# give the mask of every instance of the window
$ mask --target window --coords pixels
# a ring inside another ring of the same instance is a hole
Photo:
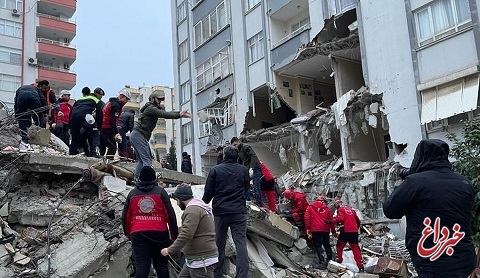
[[[190,84],[191,83],[187,82],[181,85],[180,86],[180,95],[181,99],[180,102],[183,103],[184,103],[190,100],[191,99],[191,95]]]
[[[184,0],[177,8],[177,24],[181,23],[187,16],[187,0]]]
[[[415,12],[416,33],[419,46],[422,46],[442,38],[458,31],[467,26],[471,20],[468,0],[438,0]]]
[[[194,26],[195,40],[195,47],[199,46],[213,36],[220,30],[227,25],[227,13],[225,1],[216,7],[213,11],[200,21]]]
[[[426,90],[421,92],[422,100],[421,123],[427,123],[449,118],[456,115],[474,110],[477,108],[479,81],[478,75],[473,75],[445,85]]]
[[[260,3],[260,0],[245,0],[246,7],[246,11],[248,11],[254,7],[259,3]]]
[[[307,26],[310,22],[308,17],[295,24],[291,26],[291,32],[294,33],[299,30],[303,27]]]
[[[20,50],[11,48],[3,47],[0,46],[0,62],[8,63],[12,64],[21,65],[21,52]]]
[[[21,23],[19,23],[7,20],[1,19],[0,20],[0,35],[4,35],[11,36],[19,38],[21,38],[21,33],[22,27]]]
[[[234,123],[234,111],[233,98],[229,96],[229,98],[217,104],[213,107],[205,109],[206,114],[208,115],[210,120],[204,123],[200,122],[200,137],[208,136],[212,134],[212,125],[217,124],[223,128]]]
[[[21,78],[19,76],[15,76],[3,74],[0,74],[0,90],[13,92],[17,90],[20,86],[21,82]]]
[[[341,14],[347,11],[356,7],[357,3],[355,3],[359,0],[326,0],[329,14],[328,16],[330,17],[332,16]]]
[[[179,64],[183,62],[188,59],[189,55],[188,50],[188,39],[186,40],[180,44],[178,50]]]
[[[260,32],[248,40],[247,42],[249,54],[249,63],[252,63],[264,57],[263,32]]]
[[[229,65],[229,58],[228,47],[223,49],[198,67],[196,68],[197,74],[197,91],[200,91],[216,81],[222,79],[227,76],[230,72]]]
[[[8,9],[10,10],[17,9],[18,11],[22,11],[22,0],[0,0],[0,8]]]
[[[191,122],[187,123],[182,125],[182,144],[188,144],[192,142],[192,135]]]

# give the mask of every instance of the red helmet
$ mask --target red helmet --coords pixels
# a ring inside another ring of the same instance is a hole
[[[327,200],[325,196],[321,195],[322,196],[318,196],[316,200],[322,202],[326,202]]]
[[[291,199],[293,195],[293,191],[290,189],[286,189],[283,193],[284,198]]]

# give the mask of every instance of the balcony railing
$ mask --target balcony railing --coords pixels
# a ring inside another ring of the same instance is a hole
[[[37,38],[37,42],[40,42],[55,45],[66,47],[73,48],[75,48],[75,46],[69,43],[66,43],[58,41],[42,38]]]
[[[40,13],[37,13],[37,16],[39,16],[52,19],[61,21],[70,23],[75,24],[76,24],[76,22],[72,20],[67,18],[63,18],[56,16]]]
[[[283,38],[279,41],[274,44],[273,43],[272,49],[277,47],[294,37],[306,30],[311,29],[311,25],[309,24],[307,24],[301,27],[289,34],[285,37]]]
[[[61,68],[54,67],[50,66],[40,65],[42,64],[37,64],[36,67],[38,68],[50,70],[55,71],[69,73],[75,74],[75,72],[73,71]]]

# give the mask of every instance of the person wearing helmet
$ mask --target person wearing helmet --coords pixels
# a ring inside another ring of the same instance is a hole
[[[291,211],[290,211],[286,214],[291,214],[292,217],[295,222],[299,222],[303,223],[303,219],[304,213],[307,208],[309,204],[304,193],[300,192],[297,192],[290,189],[286,189],[283,194],[284,198],[290,200],[292,207]]]
[[[120,135],[118,125],[121,112],[124,105],[130,100],[131,96],[129,91],[125,90],[121,90],[118,95],[118,97],[112,97],[105,105],[102,110],[103,116],[103,121],[101,127],[101,141],[102,141],[100,153],[103,157],[108,147],[107,155],[112,156],[116,154],[117,148],[117,142],[122,142],[122,136]]]
[[[70,115],[72,107],[69,103],[71,93],[67,90],[62,90],[60,94],[61,94],[53,110],[53,125],[52,123],[53,134],[57,136],[60,139],[68,146],[70,145],[69,122]]]
[[[333,216],[331,211],[327,205],[327,200],[325,196],[322,195],[317,197],[316,201],[310,205],[308,207],[305,212],[305,227],[308,238],[312,240],[322,269],[325,269],[328,261],[332,260],[333,255],[330,243],[330,230],[336,238],[336,233],[335,228],[332,222]],[[327,256],[326,262],[323,254],[322,245]]]
[[[359,248],[358,241],[360,220],[355,211],[351,208],[346,206],[342,206],[342,201],[338,199],[335,202],[335,207],[337,210],[337,215],[332,222],[334,225],[339,224],[343,224],[343,227],[340,228],[340,233],[338,237],[337,246],[337,261],[342,264],[343,258],[343,250],[347,243],[349,244],[354,256],[354,258],[359,269],[362,270],[363,266],[360,247]]]
[[[163,103],[166,98],[159,93],[153,92],[149,97],[149,102],[144,105],[140,110],[140,114],[137,122],[135,123],[134,128],[130,136],[130,140],[135,150],[138,162],[133,179],[137,179],[141,169],[145,166],[151,166],[152,162],[152,158],[149,144],[148,142],[156,125],[159,118],[172,119],[187,118],[191,118],[191,113],[187,111],[177,112],[179,111],[166,112]]]

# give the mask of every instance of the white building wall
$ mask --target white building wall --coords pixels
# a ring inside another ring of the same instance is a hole
[[[310,0],[309,3],[310,22],[311,28],[309,35],[310,33],[310,40],[311,42],[322,29],[323,29],[324,25],[324,20],[322,15],[324,14],[323,1]]]
[[[396,160],[406,167],[410,166],[416,146],[422,138],[419,109],[414,76],[408,27],[404,1],[392,1],[387,5],[381,1],[360,0],[361,12],[358,16],[361,20],[364,42],[360,44],[364,55],[362,61],[368,72],[368,86],[371,92],[377,94],[383,93],[383,98],[390,128],[389,132],[393,142],[407,144],[406,153],[396,157]],[[378,43],[380,37],[383,43]]]
[[[29,84],[34,83],[38,75],[38,71],[37,68],[28,65],[28,58],[36,58],[37,47],[36,36],[36,28],[39,24],[39,20],[36,14],[36,8],[37,0],[25,0],[24,3],[25,7],[23,8],[27,11],[31,11],[21,16],[24,16],[24,23],[22,27],[24,30],[24,57],[22,57],[24,69],[23,76],[23,84]]]
[[[246,35],[247,39],[251,38],[253,36],[261,31],[262,31],[262,24],[261,24],[263,17],[261,4],[254,9],[250,11],[249,12],[249,13],[245,15],[245,23]]]

